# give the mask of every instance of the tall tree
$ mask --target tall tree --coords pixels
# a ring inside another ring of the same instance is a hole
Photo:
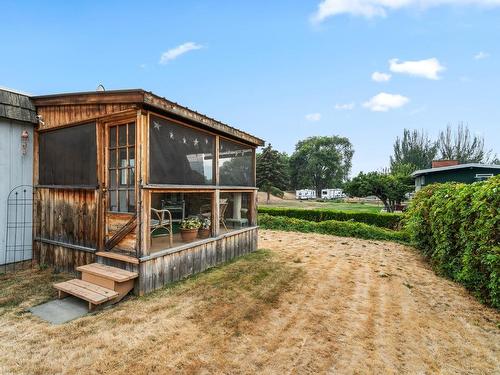
[[[314,136],[298,142],[296,146],[295,151],[290,158],[290,163],[292,186],[295,188],[314,188],[319,196],[322,189],[340,186],[347,179],[351,166],[351,162],[354,151],[351,143],[348,138],[336,136]]]
[[[414,187],[411,182],[411,179],[406,176],[396,175],[378,172],[370,172],[366,174],[362,172],[357,176],[352,179],[352,180],[345,184],[344,189],[350,196],[363,197],[373,195],[380,199],[384,205],[387,212],[393,212],[396,204],[397,204],[404,200],[405,194],[413,191]]]
[[[440,157],[443,159],[457,160],[461,163],[487,163],[491,161],[490,159],[492,151],[486,151],[484,147],[484,138],[477,135],[472,135],[467,125],[462,122],[461,121],[454,130],[450,124],[448,124],[446,130],[439,133],[438,145],[440,153]]]
[[[257,182],[257,187],[267,192],[267,203],[269,203],[271,191],[275,188],[280,189],[286,189],[288,184],[288,168],[286,154],[279,153],[278,151],[273,149],[271,144],[269,144],[265,147],[264,147],[261,153],[257,155],[256,174]]]
[[[431,140],[425,131],[404,129],[402,138],[397,137],[393,147],[394,154],[390,158],[391,171],[394,172],[402,169],[403,168],[408,169],[410,173],[418,169],[430,168],[433,160],[435,159],[438,149],[437,143]]]

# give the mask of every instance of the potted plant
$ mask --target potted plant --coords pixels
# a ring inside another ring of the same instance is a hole
[[[193,217],[182,220],[180,224],[181,236],[183,242],[190,242],[196,239],[198,232],[199,227],[200,228],[201,224],[200,220],[196,217]]]
[[[200,220],[201,225],[198,231],[198,236],[201,238],[208,238],[210,235],[211,219],[206,217],[201,217]]]

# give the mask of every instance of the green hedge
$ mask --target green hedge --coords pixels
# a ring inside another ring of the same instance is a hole
[[[340,221],[330,220],[317,222],[281,216],[274,216],[267,214],[259,214],[259,225],[261,228],[278,230],[304,232],[311,232],[332,235],[347,237],[353,237],[365,239],[394,241],[399,242],[408,242],[408,235],[402,231],[395,231],[368,225],[363,223]]]
[[[349,211],[341,211],[326,209],[311,209],[289,208],[259,207],[258,212],[276,216],[281,216],[317,222],[333,220],[340,221],[351,221],[373,225],[379,227],[391,229],[397,229],[403,216],[402,214],[388,213],[353,212]]]
[[[406,216],[406,228],[410,234],[412,241],[430,260],[433,266],[438,272],[463,284],[485,303],[500,309],[500,175],[486,181],[467,185],[452,183],[431,185],[418,192],[412,201]]]

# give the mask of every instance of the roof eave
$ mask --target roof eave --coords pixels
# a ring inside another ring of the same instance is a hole
[[[32,97],[34,104],[39,107],[57,105],[99,104],[135,103],[143,105],[148,105],[176,115],[213,129],[219,132],[249,143],[255,146],[264,146],[264,141],[243,131],[228,125],[164,98],[153,93],[140,89],[128,89],[122,90],[82,92],[36,96]]]

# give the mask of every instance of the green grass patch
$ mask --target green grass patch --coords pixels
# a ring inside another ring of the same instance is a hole
[[[310,221],[318,222],[334,220],[337,221],[348,221],[362,223],[388,229],[397,229],[403,216],[402,214],[388,213],[379,213],[348,211],[342,211],[326,209],[312,209],[290,208],[284,208],[264,206],[259,206],[258,212],[262,214],[267,214],[273,216],[277,216],[293,218]]]
[[[267,205],[265,201],[259,203],[260,207],[294,208],[313,209],[327,209],[339,211],[365,212],[372,213],[379,213],[383,207],[380,203],[379,205],[370,203],[361,203],[353,202],[353,203],[331,200],[309,200],[305,201],[293,200],[283,200],[279,202],[273,202]]]
[[[310,233],[318,233],[346,237],[352,237],[365,239],[394,241],[401,243],[407,243],[409,239],[406,231],[399,231],[391,230],[357,222],[329,220],[318,222],[280,216],[274,216],[266,214],[259,214],[259,226],[264,229],[268,229],[288,231],[292,231]]]

